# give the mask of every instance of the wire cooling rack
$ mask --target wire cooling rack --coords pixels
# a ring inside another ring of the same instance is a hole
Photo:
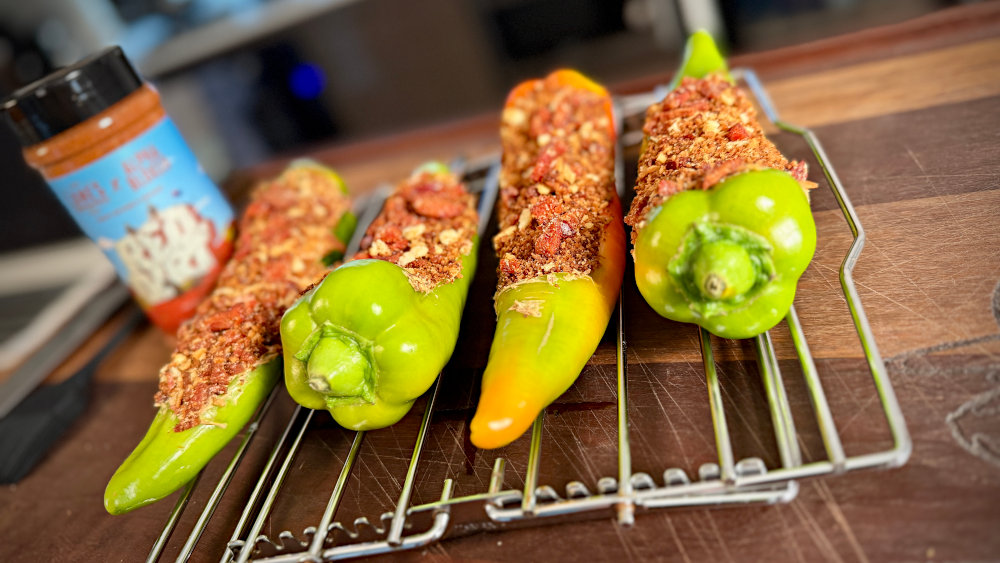
[[[297,534],[286,529],[272,539],[262,533],[308,430],[315,411],[296,408],[265,464],[226,545],[220,548],[220,561],[297,562],[345,559],[416,548],[441,540],[452,530],[500,529],[556,522],[561,518],[614,515],[619,526],[632,526],[637,511],[672,507],[789,502],[798,492],[797,480],[865,469],[897,467],[908,459],[912,446],[908,431],[851,275],[865,242],[865,234],[856,213],[820,143],[811,131],[781,121],[755,73],[742,68],[733,72],[750,90],[764,114],[774,126],[801,137],[815,155],[854,238],[840,267],[840,283],[893,443],[890,449],[848,457],[795,307],[785,318],[827,458],[804,463],[794,419],[770,332],[754,338],[752,342],[768,406],[780,460],[779,467],[769,467],[757,456],[736,460],[710,334],[700,329],[700,345],[715,441],[716,459],[701,464],[694,479],[679,467],[664,468],[659,484],[653,476],[632,470],[623,297],[612,320],[616,343],[617,476],[606,476],[589,485],[577,480],[567,483],[562,494],[539,480],[545,412],[533,424],[523,488],[504,488],[505,458],[496,458],[486,491],[455,498],[453,479],[445,479],[437,501],[413,505],[411,501],[441,383],[440,377],[428,395],[398,502],[375,523],[361,517],[348,524],[335,519],[353,467],[357,464],[365,432],[355,433],[335,484],[319,521]],[[234,456],[219,479],[176,559],[184,562],[191,556],[273,401],[273,392],[246,430]],[[494,160],[466,169],[465,180],[480,196],[480,236],[484,233],[496,197],[498,162]],[[619,123],[635,123],[647,106],[663,97],[665,90],[616,99]],[[147,560],[158,561],[196,485],[198,477],[185,487]],[[387,192],[384,188],[369,202],[348,252],[356,251],[362,232],[378,211]],[[625,144],[639,142],[642,128],[625,126],[621,138]],[[617,176],[620,193],[625,185],[620,146]]]

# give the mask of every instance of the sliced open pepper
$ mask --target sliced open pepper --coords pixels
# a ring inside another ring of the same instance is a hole
[[[352,430],[372,430],[393,424],[406,414],[415,400],[429,388],[454,351],[468,288],[476,269],[477,217],[472,196],[467,193],[457,177],[443,165],[434,163],[421,167],[388,198],[381,214],[369,227],[357,258],[336,269],[285,313],[281,326],[286,386],[293,399],[307,408],[328,410],[339,424]]]
[[[351,230],[343,226],[355,223],[343,182],[334,172],[311,163],[296,163],[279,177],[256,190],[241,220],[233,258],[224,266],[215,289],[198,308],[194,317],[181,327],[171,361],[160,371],[160,386],[156,398],[159,408],[145,437],[111,477],[103,498],[108,513],[120,514],[162,499],[191,480],[247,423],[281,376],[278,327],[282,313],[305,288],[319,280],[328,269],[321,260],[332,248],[342,252]],[[303,234],[302,241],[291,238],[293,230]]]
[[[745,94],[733,85],[724,61],[707,32],[698,32],[689,39],[684,62],[674,81],[675,90],[648,110],[635,196],[626,223],[632,224],[636,283],[646,302],[665,318],[698,324],[721,338],[750,338],[771,328],[786,315],[793,301],[797,282],[809,263],[816,248],[816,231],[806,190],[816,185],[806,180],[806,163],[787,161],[766,137]]]
[[[614,185],[614,128],[610,97],[604,88],[574,71],[560,70],[543,79],[520,84],[510,93],[504,111],[501,132],[504,148],[501,177],[500,232],[493,241],[500,259],[498,291],[494,301],[498,318],[496,331],[483,377],[481,396],[470,427],[472,443],[481,448],[500,448],[522,435],[539,413],[572,385],[600,342],[617,300],[624,269],[625,246],[621,208]]]

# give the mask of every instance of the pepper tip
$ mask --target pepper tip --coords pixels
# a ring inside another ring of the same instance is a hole
[[[721,54],[713,37],[706,30],[699,30],[690,35],[686,43],[682,61],[670,86],[671,90],[677,87],[684,77],[702,78],[709,74],[718,72],[724,74],[727,80],[732,81],[725,58]]]
[[[507,445],[515,441],[526,432],[541,409],[522,404],[513,412],[486,413],[479,409],[470,423],[470,440],[478,449],[496,449]]]

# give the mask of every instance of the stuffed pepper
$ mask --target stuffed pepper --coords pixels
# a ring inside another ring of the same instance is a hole
[[[111,478],[105,493],[105,508],[116,515],[159,500],[188,482],[242,429],[281,376],[279,325],[284,310],[327,272],[330,261],[340,258],[356,223],[344,185],[336,174],[315,164],[301,163],[288,168],[280,177],[256,189],[241,219],[233,257],[224,267],[210,296],[198,306],[195,316],[180,328],[174,353],[159,374],[159,389],[154,399],[158,411],[147,434]]]
[[[806,163],[787,160],[765,136],[750,99],[733,84],[723,60],[708,34],[699,31],[689,40],[686,56],[669,95],[647,110],[635,194],[626,223],[631,225],[636,284],[649,305],[667,319],[695,323],[723,338],[750,338],[771,328],[787,314],[794,297],[797,282],[811,260],[816,247],[816,231],[806,191],[816,185],[806,179]]]
[[[432,163],[419,168],[388,197],[379,216],[369,226],[354,258],[334,271],[285,313],[281,326],[286,386],[293,399],[307,408],[328,410],[337,423],[352,430],[370,430],[389,426],[404,416],[418,397],[428,389],[451,356],[456,343],[465,300],[476,265],[478,215],[472,197],[458,178],[442,164]]]
[[[545,78],[521,84],[511,92],[502,114],[501,133],[503,151],[500,181],[499,228],[493,242],[499,260],[497,292],[494,301],[498,324],[484,374],[479,404],[470,426],[472,443],[481,448],[498,448],[520,437],[540,412],[573,384],[601,340],[617,300],[624,269],[625,247],[622,213],[614,181],[615,132],[610,98],[605,89],[574,71],[560,70]]]

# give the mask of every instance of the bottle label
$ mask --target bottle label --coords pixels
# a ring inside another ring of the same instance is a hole
[[[195,287],[202,296],[211,284],[232,248],[233,209],[204,171],[170,119],[164,118],[119,148],[73,172],[48,180],[52,189],[86,234],[101,247],[142,306],[148,310],[179,299]],[[190,302],[176,313],[187,316],[194,308]],[[181,319],[165,323],[152,316],[159,325],[176,325]]]

